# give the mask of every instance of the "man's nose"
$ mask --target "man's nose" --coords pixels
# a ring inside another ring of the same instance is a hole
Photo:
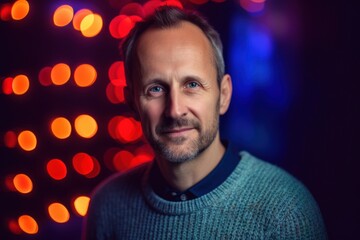
[[[171,89],[167,97],[166,108],[166,115],[169,117],[173,118],[177,118],[185,116],[187,113],[187,108],[185,102],[185,98],[182,93],[181,95],[181,90],[173,89]]]

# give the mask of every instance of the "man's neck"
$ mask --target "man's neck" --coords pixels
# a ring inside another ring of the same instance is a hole
[[[173,187],[179,191],[184,191],[188,189],[193,186],[200,181],[210,173],[217,165],[220,161],[224,154],[225,149],[220,140],[218,133],[216,137],[210,146],[206,149],[198,156],[194,159],[187,161],[183,163],[171,163],[170,161],[157,159],[160,170],[169,185]]]

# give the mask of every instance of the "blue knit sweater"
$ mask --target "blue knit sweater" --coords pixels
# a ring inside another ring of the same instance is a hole
[[[173,202],[165,200],[156,195],[149,185],[147,179],[150,165],[146,164],[124,174],[114,176],[96,189],[92,197],[85,226],[84,239],[132,239],[136,240],[147,239],[276,239],[326,239],[326,232],[318,206],[309,192],[301,183],[279,168],[256,158],[245,152],[241,152],[241,160],[235,170],[219,187],[207,194],[196,199],[182,202]]]

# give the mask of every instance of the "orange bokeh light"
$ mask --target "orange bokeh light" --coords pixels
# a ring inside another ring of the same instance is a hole
[[[22,131],[18,136],[18,143],[21,148],[26,151],[31,151],[35,149],[37,144],[37,139],[35,135],[32,131],[26,130],[24,131]]]
[[[76,198],[75,198],[73,202],[73,205],[75,210],[77,214],[81,216],[85,216],[87,212],[90,200],[91,199],[87,196],[80,196]]]
[[[30,193],[33,189],[33,185],[32,181],[28,175],[20,173],[22,174],[18,174],[14,177],[13,182],[15,189],[21,193],[25,194]]]
[[[48,210],[49,215],[53,221],[57,222],[58,223],[63,223],[67,222],[70,218],[70,215],[68,210],[63,204],[56,202],[49,205]]]
[[[73,8],[69,5],[60,5],[55,11],[53,17],[53,21],[55,25],[55,26],[62,27],[67,25],[71,22],[73,18],[74,12]]]
[[[55,118],[51,123],[51,131],[55,137],[56,137],[60,139],[65,139],[69,137],[71,133],[72,130],[70,122],[66,118],[62,117],[57,117],[59,118]]]
[[[28,14],[30,9],[30,7],[29,3],[25,0],[16,0],[12,6],[11,13],[12,18],[15,20],[21,20],[25,18]]]
[[[10,148],[14,148],[16,146],[17,142],[17,137],[15,132],[13,131],[7,131],[4,136],[4,143],[6,147]]]
[[[63,63],[58,63],[52,68],[50,76],[51,76],[52,83],[56,85],[62,85],[69,81],[71,74],[71,70],[69,66],[67,64]]]
[[[56,180],[61,180],[65,178],[67,174],[67,168],[64,162],[59,159],[52,159],[47,163],[46,167],[47,173],[48,171],[49,176]]]
[[[41,85],[46,86],[50,86],[52,83],[51,77],[51,73],[52,67],[46,66],[48,67],[43,67],[40,71],[38,75],[38,78]]]
[[[22,75],[17,75],[17,76],[13,78],[12,85],[12,89],[14,93],[14,94],[19,95],[25,94],[28,91],[30,83],[29,78],[25,75],[20,74]]]
[[[75,83],[80,87],[86,87],[90,86],[96,81],[97,75],[96,69],[91,65],[89,64],[81,64],[75,69],[74,76]]]
[[[91,173],[93,171],[94,167],[94,163],[93,159],[90,155],[86,153],[81,152],[76,154],[75,154],[72,159],[73,168],[80,174],[82,175],[86,175]]]
[[[23,215],[19,217],[18,220],[19,227],[20,227],[22,231],[28,234],[36,234],[38,231],[38,225],[35,219],[32,217],[28,215]]]
[[[80,10],[76,12],[73,18],[73,25],[74,29],[80,31],[80,26],[83,19],[87,16],[91,14],[93,14],[93,12],[91,10],[87,9],[80,9]]]
[[[103,25],[103,21],[101,16],[98,14],[90,14],[86,16],[85,16],[81,22],[80,26],[80,30],[83,36],[88,37],[94,37],[99,34],[102,29]]]
[[[83,137],[84,138],[90,138],[94,136],[97,133],[98,127],[96,120],[92,117],[90,115],[82,114],[83,115],[79,115],[75,120],[74,125],[75,129],[79,136]]]
[[[4,94],[9,95],[13,93],[12,85],[13,79],[14,78],[8,77],[6,78],[5,78],[2,84],[2,90]]]

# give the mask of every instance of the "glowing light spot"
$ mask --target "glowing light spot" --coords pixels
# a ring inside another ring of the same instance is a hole
[[[55,118],[51,123],[51,130],[54,136],[60,139],[65,139],[69,137],[71,133],[72,130],[70,122],[65,118],[63,117],[57,117],[59,118]]]
[[[246,10],[247,12],[254,13],[260,12],[264,9],[265,3],[265,1],[257,0],[240,0],[240,4],[242,8]]]
[[[158,0],[153,0],[146,2],[143,6],[143,8],[145,16],[148,16],[154,13],[154,12],[158,7],[162,6],[162,1]]]
[[[38,75],[38,77],[40,84],[44,86],[48,86],[52,85],[51,74],[52,67],[46,66],[48,67],[43,67],[40,71]]]
[[[87,87],[92,85],[95,81],[97,77],[97,73],[95,69],[92,65],[87,64],[84,64],[80,65],[75,69],[74,76],[75,83],[80,87]]]
[[[63,63],[58,63],[52,68],[51,73],[51,79],[53,84],[58,85],[62,85],[69,81],[71,75],[71,71],[69,66],[67,64]]]
[[[10,148],[14,148],[16,146],[17,142],[17,137],[15,132],[13,131],[7,131],[4,136],[4,143],[6,147]]]
[[[97,123],[94,118],[89,115],[83,114],[84,115],[79,115],[75,120],[74,127],[75,125],[75,129],[78,134],[79,135],[84,138],[90,138],[94,136],[97,133],[98,127]]]
[[[10,231],[11,232],[14,234],[18,235],[22,233],[22,231],[20,227],[18,222],[14,219],[12,219],[8,221],[8,228]]]
[[[18,191],[21,193],[26,194],[31,192],[33,188],[33,184],[30,178],[30,177],[25,174],[18,174],[14,177],[13,182],[13,183],[17,191]]]
[[[99,34],[102,29],[103,25],[103,21],[101,16],[97,14],[90,14],[86,16],[85,16],[81,22],[80,27],[81,32],[83,36],[88,37],[94,37]]]
[[[112,63],[108,71],[108,76],[112,84],[116,85],[117,86],[126,86],[126,80],[124,66],[124,62],[122,61],[117,61],[113,63]]]
[[[24,130],[26,131],[22,131],[18,136],[18,143],[21,148],[26,151],[31,151],[35,149],[37,144],[37,139],[34,133],[28,130]]]
[[[80,174],[82,175],[86,175],[92,172],[94,168],[94,163],[93,159],[90,155],[86,153],[81,152],[76,154],[75,154],[72,159],[73,168]]]
[[[8,77],[6,78],[5,78],[2,84],[2,90],[4,94],[9,95],[13,93],[12,85],[13,79],[14,78]]]
[[[70,217],[69,211],[68,210],[63,204],[55,202],[49,205],[48,210],[49,215],[53,221],[54,221],[58,223],[64,223],[68,221]]]
[[[109,83],[106,88],[106,95],[108,99],[111,103],[116,104],[122,103],[125,101],[124,92],[124,87],[120,86],[117,86],[111,83]]]
[[[30,83],[28,77],[25,75],[19,75],[15,77],[12,82],[12,88],[13,92],[17,95],[21,95],[26,93],[28,91]]]
[[[28,215],[23,215],[18,218],[18,224],[22,231],[23,231],[28,234],[36,234],[38,231],[38,225],[35,219],[32,217]]]
[[[142,135],[142,131],[141,124],[132,118],[123,118],[118,124],[116,128],[116,131],[118,139],[119,140],[124,143],[131,142],[138,140]]]
[[[75,13],[73,20],[73,25],[74,29],[80,31],[80,26],[83,19],[87,16],[91,14],[93,14],[93,12],[91,10],[87,9],[81,9]]]
[[[99,162],[96,158],[92,157],[93,163],[93,168],[91,172],[85,175],[85,177],[90,178],[95,178],[100,173],[101,167]]]
[[[11,15],[14,20],[21,20],[25,18],[28,14],[30,9],[29,3],[25,0],[19,0],[15,1],[12,7],[11,11]]]
[[[8,21],[12,19],[11,13],[12,5],[13,4],[8,3],[6,3],[1,6],[0,7],[0,19],[4,21]]]
[[[87,196],[79,196],[73,201],[73,205],[76,212],[78,214],[81,216],[85,216],[87,212],[90,200],[91,199]]]
[[[62,27],[67,25],[71,22],[73,18],[74,12],[73,8],[69,5],[60,5],[55,11],[53,17],[53,21],[55,25],[55,26]]]
[[[18,190],[15,187],[14,183],[13,179],[14,181],[14,175],[7,175],[5,178],[5,182],[4,180],[5,185],[7,188],[9,190],[13,192],[15,192]]]
[[[177,7],[181,9],[183,9],[183,6],[181,2],[177,0],[167,0],[163,2],[162,5],[163,6],[173,6]]]
[[[61,180],[65,178],[67,174],[67,168],[63,161],[62,161],[59,159],[53,159],[49,161],[46,166],[47,174],[48,172],[49,176],[56,180]]]
[[[130,169],[131,167],[131,162],[134,157],[134,155],[128,151],[124,150],[123,150],[121,151],[120,151],[115,155],[113,160],[113,164],[116,170],[120,172],[123,172]]]
[[[112,20],[109,25],[109,29],[110,33],[113,38],[120,39],[128,35],[131,30],[135,25],[136,21],[141,21],[143,19],[138,16],[133,16],[129,17],[125,15],[119,15],[112,19]]]
[[[108,148],[104,154],[103,159],[103,161],[104,163],[107,168],[112,171],[115,171],[115,168],[113,163],[113,159],[117,152],[121,151],[120,150],[119,148],[109,148],[109,150]]]
[[[134,15],[138,16],[142,18],[144,17],[144,12],[141,4],[137,3],[129,3],[122,7],[120,11],[120,15],[134,16]]]

